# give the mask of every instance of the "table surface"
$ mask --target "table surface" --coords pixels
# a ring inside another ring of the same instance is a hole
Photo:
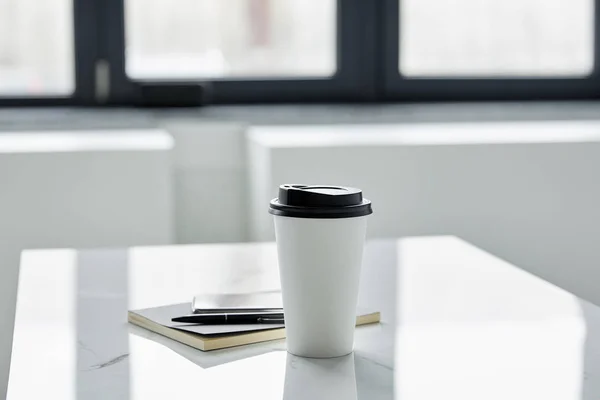
[[[425,237],[369,242],[362,270],[359,304],[380,309],[383,323],[356,328],[354,355],[328,360],[304,359],[286,354],[283,340],[204,353],[127,323],[127,310],[187,301],[196,293],[236,293],[279,290],[275,247],[272,243],[254,244],[179,246],[102,250],[30,250],[22,255],[8,399],[160,399],[169,398],[246,399],[498,399],[600,399],[600,309],[455,237]]]

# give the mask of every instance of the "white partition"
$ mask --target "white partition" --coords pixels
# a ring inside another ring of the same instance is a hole
[[[360,187],[373,202],[374,213],[370,221],[369,237],[435,234],[455,234],[585,298],[600,304],[600,291],[596,288],[600,278],[600,258],[597,243],[600,237],[600,122],[516,122],[502,123],[342,126],[254,127],[249,134],[249,186],[253,191],[249,214],[251,240],[272,240],[273,234],[272,222],[266,208],[280,183],[338,184]]]
[[[177,243],[200,243],[241,242],[247,240],[246,213],[246,204],[243,194],[245,186],[245,172],[246,162],[244,149],[245,131],[245,124],[229,122],[211,122],[180,118],[175,120],[162,121],[162,125],[173,136],[175,144],[173,155],[173,195],[175,199],[175,234]]]
[[[170,152],[173,140],[166,132],[155,130],[142,131],[99,131],[60,133],[28,133],[0,134],[0,236],[9,235],[18,243],[22,243],[28,247],[97,247],[171,243],[173,239],[172,217]]]
[[[4,397],[10,354],[19,255],[22,248],[81,247],[105,247],[173,243],[170,152],[173,146],[172,139],[166,132],[157,130],[129,131],[41,132],[0,133],[0,398]]]

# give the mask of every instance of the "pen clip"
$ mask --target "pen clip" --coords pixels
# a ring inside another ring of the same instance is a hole
[[[284,319],[282,318],[274,318],[264,317],[260,317],[256,320],[260,323],[267,323],[282,324],[284,323]]]

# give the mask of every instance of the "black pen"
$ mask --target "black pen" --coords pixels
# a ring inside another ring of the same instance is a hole
[[[171,319],[171,322],[204,324],[210,325],[233,324],[258,324],[262,323],[283,324],[284,322],[284,314],[281,312],[263,312],[255,313],[215,313],[193,314],[177,317]]]

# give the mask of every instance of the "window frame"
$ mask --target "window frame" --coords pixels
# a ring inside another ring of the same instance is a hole
[[[562,78],[524,76],[520,77],[474,77],[470,78],[456,77],[403,77],[399,71],[400,15],[401,0],[384,0],[384,8],[382,24],[384,29],[383,40],[384,49],[382,65],[384,66],[384,97],[389,100],[422,102],[433,101],[505,101],[594,99],[600,97],[600,25],[599,0],[594,1],[594,63],[591,75],[584,77]]]
[[[400,0],[336,0],[337,13],[336,28],[336,53],[337,71],[333,76],[321,78],[266,78],[159,81],[132,80],[125,73],[125,0],[73,0],[73,24],[75,89],[72,95],[45,97],[8,97],[0,95],[0,106],[194,106],[205,104],[295,103],[355,102],[508,101],[537,100],[591,100],[600,98],[600,0],[594,0],[594,69],[588,77],[576,78],[531,77],[505,78],[403,77],[398,70],[400,9]],[[98,80],[98,67],[103,63],[108,66],[106,96],[99,95]]]
[[[124,105],[137,105],[156,104],[163,98],[170,99],[173,106],[182,105],[195,105],[187,99],[182,99],[181,104],[177,104],[177,93],[191,93],[195,87],[204,93],[198,96],[198,105],[204,102],[214,104],[254,103],[364,101],[372,100],[376,97],[374,73],[376,55],[372,45],[376,35],[377,15],[377,1],[351,0],[336,0],[336,72],[330,77],[308,77],[238,78],[232,79],[224,78],[201,80],[134,80],[127,76],[125,68],[125,0],[104,0],[110,19],[111,26],[107,33],[107,54],[111,67],[111,104]]]

